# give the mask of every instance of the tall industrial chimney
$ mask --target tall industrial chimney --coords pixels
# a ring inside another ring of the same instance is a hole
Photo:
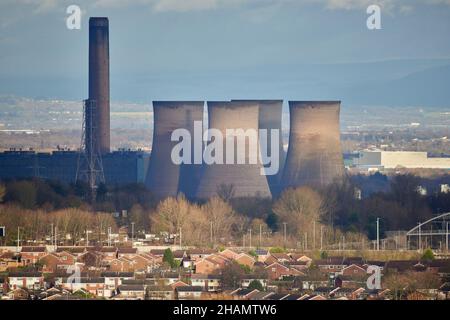
[[[283,189],[302,186],[320,187],[329,184],[334,180],[344,175],[344,168],[343,159],[340,142],[340,129],[339,125],[340,101],[289,101],[290,109],[290,126],[289,147],[282,180]]]
[[[252,197],[256,196],[265,197],[271,197],[271,195],[266,177],[261,174],[262,165],[259,161],[259,156],[257,164],[250,164],[248,142],[246,148],[246,154],[241,156],[245,157],[245,164],[237,164],[237,139],[234,137],[234,144],[235,148],[234,152],[235,160],[234,164],[226,164],[226,153],[230,151],[226,149],[226,129],[258,130],[259,122],[259,107],[257,103],[251,102],[208,102],[209,129],[215,129],[220,131],[223,137],[223,141],[213,141],[217,144],[222,144],[224,153],[223,154],[222,164],[204,164],[203,172],[197,192],[196,199],[207,199],[217,195],[222,187],[233,190],[234,197]]]
[[[283,148],[282,125],[282,114],[283,100],[231,100],[234,102],[250,102],[257,103],[259,107],[259,129],[266,129],[268,133],[267,148],[268,146],[267,154],[272,156],[272,152],[278,152],[279,166],[278,174],[274,175],[268,175],[267,178],[272,195],[277,195],[280,190],[280,183],[283,173],[284,164],[286,157],[286,153]],[[271,140],[270,131],[272,130],[278,130],[279,134],[278,146],[278,150],[271,150]],[[269,167],[273,164],[268,164],[264,167]]]
[[[201,166],[201,164],[184,164],[178,165],[173,163],[171,155],[173,149],[179,142],[175,141],[171,141],[171,136],[175,129],[186,129],[194,140],[194,122],[198,122],[203,123],[203,116],[204,102],[196,101],[161,102],[153,101],[154,122],[152,150],[146,180],[146,186],[156,197],[163,198],[175,196],[179,193],[183,193],[189,198],[193,197],[197,187]],[[202,137],[203,131],[201,127],[200,140]],[[192,158],[195,153],[191,150]],[[194,142],[191,147],[194,148]]]
[[[93,135],[88,132],[85,137],[86,146],[92,145],[94,149],[102,154],[110,152],[110,89],[109,66],[109,25],[108,18],[100,17],[91,17],[89,20],[89,102],[93,109],[92,111],[86,114],[86,124],[92,124],[92,128],[87,128]],[[92,142],[87,140],[92,138]],[[91,115],[93,119],[88,118]]]

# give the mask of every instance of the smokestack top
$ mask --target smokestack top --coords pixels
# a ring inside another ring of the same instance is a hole
[[[259,103],[266,104],[279,103],[283,103],[284,100],[280,99],[271,99],[267,100],[263,99],[233,99],[232,102],[246,102]]]
[[[193,106],[204,105],[204,101],[153,101],[153,106],[156,107],[167,108],[171,108],[175,109],[180,108],[186,106]]]
[[[290,107],[299,108],[315,108],[332,107],[336,107],[336,106],[341,104],[341,101],[289,101],[289,105]]]
[[[255,101],[209,101],[207,102],[208,108],[221,109],[226,109],[233,110],[247,108],[257,108],[259,104]]]
[[[107,17],[90,17],[89,22],[89,27],[109,27],[109,21]]]

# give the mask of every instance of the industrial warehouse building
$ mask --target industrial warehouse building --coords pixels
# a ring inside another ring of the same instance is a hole
[[[387,169],[405,168],[412,169],[450,169],[450,158],[440,158],[428,157],[427,152],[417,152],[395,151],[383,151],[378,150],[374,151],[363,151],[359,153],[359,157],[354,159],[353,163],[357,168],[365,170],[372,171]]]
[[[83,155],[75,151],[54,151],[50,153],[16,150],[11,150],[0,153],[0,180],[24,179],[37,178],[48,180],[52,180],[70,184],[75,182],[77,169],[79,160]],[[137,183],[144,183],[149,161],[149,154],[138,151],[117,151],[103,155],[102,160],[105,179],[105,183],[109,185],[123,185]]]

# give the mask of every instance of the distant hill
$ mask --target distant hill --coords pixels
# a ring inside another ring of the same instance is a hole
[[[450,107],[450,65],[447,66],[437,67],[413,73],[398,79],[378,84],[374,84],[369,87],[366,85],[356,86],[352,92],[347,92],[346,95],[349,101],[353,103],[364,103],[370,101],[371,104],[407,106]]]
[[[414,106],[424,108],[441,107],[450,107],[450,59],[418,59],[412,60],[404,59],[373,62],[318,64],[289,64],[255,66],[242,69],[222,69],[202,71],[190,70],[180,70],[176,72],[150,71],[143,70],[133,75],[111,74],[111,101],[125,101],[143,104],[150,104],[152,100],[175,100],[272,99],[297,100],[342,100],[345,106],[371,106],[404,107]],[[22,97],[58,99],[81,101],[87,97],[87,79],[61,78],[5,78],[0,75],[0,94],[11,94]]]

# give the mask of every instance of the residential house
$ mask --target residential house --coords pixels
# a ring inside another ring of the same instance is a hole
[[[125,257],[129,259],[131,259],[135,256],[137,255],[137,248],[127,247],[119,247],[117,251],[117,256],[118,258]]]
[[[200,274],[212,274],[217,273],[221,270],[224,265],[221,261],[217,259],[213,259],[213,256],[210,256],[206,258],[203,258],[195,262],[195,273]]]
[[[20,254],[21,255],[21,259],[24,263],[25,264],[34,264],[38,262],[40,258],[41,258],[47,254],[47,252],[46,247],[30,246],[32,247],[22,247]]]
[[[146,292],[144,286],[145,285],[123,285],[119,286],[117,291],[118,295],[114,296],[113,299],[135,300],[144,300],[145,298]]]
[[[161,264],[157,262],[156,258],[150,255],[146,254],[139,254],[132,257],[128,257],[128,258],[132,263],[134,270],[136,271],[151,272]]]
[[[312,263],[312,259],[309,257],[303,254],[293,253],[292,255],[291,253],[291,257],[294,261],[301,262],[305,262],[308,266]]]
[[[174,291],[171,286],[165,286],[158,285],[154,286],[148,286],[147,289],[147,296],[149,300],[174,300],[175,296]]]
[[[233,298],[235,300],[249,300],[260,291],[256,289],[252,290],[253,289],[246,289],[238,288],[238,289],[231,291],[230,294]]]
[[[262,262],[263,264],[270,255],[270,252],[268,250],[262,249],[257,249],[255,250],[256,258],[257,262]]]
[[[65,289],[70,291],[75,292],[79,290],[84,290],[89,293],[97,296],[101,296],[104,291],[105,287],[105,278],[101,277],[89,277],[87,278],[72,279],[74,280],[72,281],[69,279],[63,279],[61,286]]]
[[[176,261],[180,262],[185,258],[187,257],[186,252],[187,251],[181,250],[177,250],[173,251],[173,256]]]
[[[321,271],[327,273],[336,273],[340,272],[347,266],[345,263],[345,259],[342,257],[329,257],[331,258],[317,260],[313,263],[317,266],[318,266]]]
[[[98,252],[92,251],[87,251],[77,257],[77,262],[81,264],[82,264],[84,270],[95,270],[99,269],[102,265],[102,254],[101,256]]]
[[[228,249],[226,249],[219,253],[221,256],[225,257],[230,260],[235,260],[239,255],[240,254],[232,250],[227,248]]]
[[[301,300],[301,298],[305,295],[301,294],[290,294],[280,300],[296,301]]]
[[[211,274],[192,274],[191,277],[191,282],[192,286],[201,287],[205,290],[203,291],[214,292],[219,291],[219,290],[221,286],[221,280],[220,276]]]
[[[114,259],[118,257],[118,249],[114,247],[101,247],[98,251],[103,257],[104,261],[105,260],[111,259],[110,260]]]
[[[276,259],[276,261],[283,264],[284,263],[291,261],[292,259],[288,254],[284,253],[271,253],[271,256]]]
[[[283,293],[275,293],[273,294],[268,296],[263,300],[273,300],[275,301],[279,300],[283,300],[289,296],[289,294]]]
[[[255,259],[251,256],[250,255],[245,253],[242,253],[235,257],[234,261],[235,261],[240,264],[246,266],[250,268],[252,268],[255,263]]]
[[[266,272],[267,270],[268,278],[271,280],[278,280],[283,278],[287,276],[297,276],[304,275],[303,273],[294,268],[290,268],[281,264],[282,263],[275,262],[265,267]]]
[[[30,299],[30,295],[27,289],[23,288],[15,288],[7,293],[8,299],[13,300],[28,300]]]
[[[197,300],[201,299],[203,288],[200,286],[180,286],[175,289],[177,299],[180,300]]]
[[[367,272],[365,268],[359,265],[353,264],[350,265],[345,267],[338,273],[344,276],[363,277],[367,276]]]
[[[102,274],[101,272],[101,277],[105,279],[104,280],[105,288],[113,290],[117,289],[122,283],[123,280],[130,280],[134,279],[134,273],[132,272],[103,272]]]
[[[0,254],[0,272],[4,272],[8,270],[9,269],[14,269],[24,265],[20,257],[20,255],[16,255],[15,253],[8,251],[7,251]]]
[[[244,288],[248,288],[248,286],[254,281],[259,281],[263,288],[266,288],[268,280],[266,278],[256,275],[245,275],[243,279],[241,281],[241,287]]]
[[[186,253],[187,257],[191,260],[196,261],[200,259],[204,258],[211,255],[215,253],[216,251],[212,249],[189,249],[191,250],[187,250]]]
[[[67,252],[64,251],[60,253],[49,253],[39,259],[39,262],[42,266],[44,273],[54,273],[61,269],[62,270],[67,270],[68,268],[76,263],[76,257]]]
[[[0,277],[0,298],[2,294],[8,291],[8,284],[6,280],[6,278],[2,277]]]
[[[35,272],[10,272],[8,275],[8,282],[11,289],[21,288],[32,289],[36,289],[43,288],[44,284],[44,280],[43,276],[41,272],[33,271]]]
[[[184,286],[188,286],[190,285],[186,283],[183,281],[179,280],[175,282],[170,285],[172,288],[174,290],[179,287]]]
[[[261,300],[265,300],[269,298],[270,296],[274,294],[274,292],[269,292],[262,291],[252,294],[249,300],[257,301]]]
[[[450,282],[445,282],[447,283],[442,284],[438,291],[438,297],[443,300],[450,300]]]
[[[56,249],[56,253],[59,255],[64,252],[70,253],[72,255],[76,257],[78,257],[84,253],[89,249],[91,249],[92,251],[93,248],[77,246],[61,246],[63,247],[59,247]]]
[[[126,257],[119,257],[121,258],[116,258],[109,260],[103,261],[108,263],[108,270],[112,272],[134,272],[134,262],[128,258]]]
[[[386,272],[398,272],[415,271],[416,266],[417,267],[421,268],[422,265],[417,262],[418,261],[406,260],[393,260],[391,261],[387,261],[384,268]]]

